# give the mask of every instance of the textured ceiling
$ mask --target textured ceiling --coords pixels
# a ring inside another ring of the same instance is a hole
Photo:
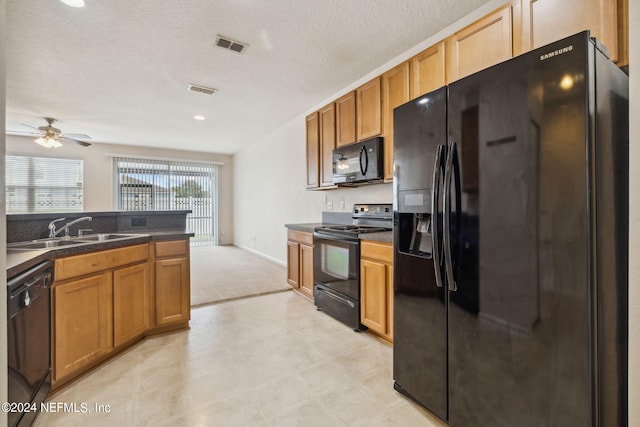
[[[328,97],[482,5],[487,0],[457,0],[453,3],[439,0],[86,0],[85,8],[72,8],[54,0],[7,0],[6,98],[7,130],[29,131],[21,123],[37,127],[45,124],[41,117],[50,116],[59,120],[56,124],[63,132],[89,134],[94,141],[232,154],[269,133]],[[239,55],[213,46],[217,33],[250,44],[244,54]],[[188,83],[217,88],[219,92],[212,97],[186,91]],[[198,113],[207,119],[199,122],[192,119]]]

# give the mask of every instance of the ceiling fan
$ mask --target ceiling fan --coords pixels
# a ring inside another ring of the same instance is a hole
[[[43,118],[47,122],[47,126],[41,126],[37,128],[33,126],[22,124],[22,125],[33,129],[39,132],[32,132],[10,131],[10,133],[21,134],[27,134],[39,137],[34,142],[48,148],[57,148],[63,145],[60,141],[71,141],[85,147],[92,145],[91,143],[82,140],[91,138],[90,136],[83,134],[63,134],[61,130],[52,126],[56,119],[47,117]]]

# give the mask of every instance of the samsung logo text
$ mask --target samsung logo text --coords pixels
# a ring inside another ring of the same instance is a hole
[[[540,61],[542,61],[558,55],[560,55],[569,52],[573,50],[573,46],[571,45],[566,47],[544,54],[540,56]]]

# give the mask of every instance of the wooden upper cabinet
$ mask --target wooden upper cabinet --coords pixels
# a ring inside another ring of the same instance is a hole
[[[520,34],[522,38],[522,47],[523,51],[534,49],[579,32],[586,30],[591,30],[591,36],[595,37],[607,47],[611,60],[615,61],[619,60],[618,27],[618,12],[619,4],[624,7],[625,0],[567,0],[563,1],[551,0],[522,0],[522,26]]]
[[[336,124],[336,146],[338,147],[356,142],[356,95],[354,90],[342,96],[335,102]]]
[[[307,169],[307,188],[313,188],[318,187],[319,183],[319,116],[318,112],[316,112],[306,117],[306,147]]]
[[[357,136],[358,141],[377,136],[382,133],[382,114],[381,91],[380,77],[378,77],[361,86],[356,90]]]
[[[410,71],[409,62],[405,62],[382,74],[382,91],[384,150],[384,177],[385,181],[392,180],[393,176],[393,109],[409,101],[410,97]]]
[[[513,57],[512,42],[512,9],[509,5],[484,17],[451,36],[446,41],[447,84],[449,83]]]
[[[617,26],[618,48],[618,55],[617,62],[618,66],[628,66],[629,62],[629,42],[628,38],[629,32],[629,7],[628,0],[618,0],[617,17]]]
[[[319,110],[320,136],[320,161],[319,165],[320,177],[320,187],[333,186],[333,151],[336,147],[336,126],[335,103],[332,103]]]
[[[446,85],[445,70],[445,43],[444,41],[427,49],[409,60],[411,70],[410,93],[411,99],[416,98],[431,91]]]

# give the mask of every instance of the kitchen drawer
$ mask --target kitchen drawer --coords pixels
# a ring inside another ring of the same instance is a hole
[[[141,262],[147,260],[149,256],[149,247],[147,243],[138,245],[89,253],[80,255],[66,257],[55,260],[54,275],[54,280],[57,281],[80,276],[134,263]]]
[[[292,230],[288,230],[288,240],[296,241],[301,243],[305,243],[309,245],[313,245],[313,233]]]
[[[155,257],[158,258],[180,256],[186,256],[188,252],[188,240],[175,240],[173,241],[161,241],[155,242]]]
[[[362,240],[361,243],[361,257],[366,258],[370,258],[385,262],[393,265],[393,246],[388,243],[370,241],[366,241]]]

